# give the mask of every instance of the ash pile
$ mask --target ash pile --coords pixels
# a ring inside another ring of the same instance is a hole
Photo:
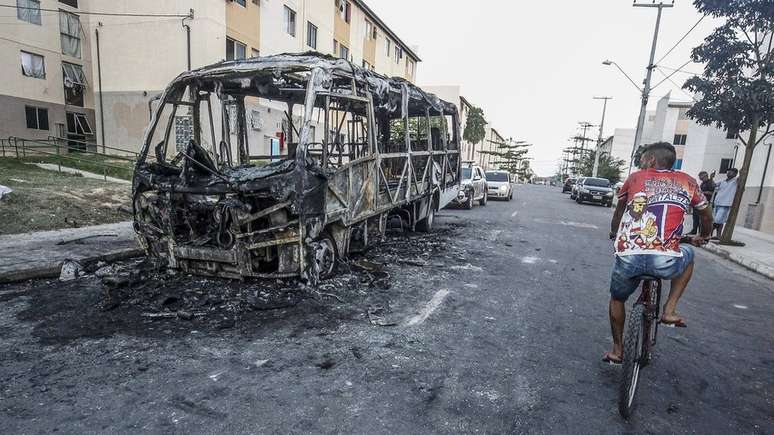
[[[382,324],[379,319],[390,315],[390,299],[400,294],[416,274],[438,273],[435,269],[445,268],[451,262],[455,263],[464,260],[464,255],[451,241],[454,229],[441,228],[430,234],[420,234],[388,231],[385,242],[376,245],[364,253],[340,260],[335,274],[315,287],[307,286],[297,279],[278,280],[252,279],[243,281],[204,277],[174,271],[149,259],[113,264],[94,272],[103,285],[99,305],[103,312],[131,308],[147,320],[164,319],[210,324],[222,328],[232,327],[243,317],[251,313],[289,308],[305,303],[362,311],[373,324]],[[391,291],[396,284],[402,288]]]

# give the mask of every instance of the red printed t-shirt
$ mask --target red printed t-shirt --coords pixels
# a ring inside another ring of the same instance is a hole
[[[686,214],[690,207],[700,210],[709,206],[696,181],[686,173],[669,170],[647,169],[634,173],[626,180],[619,193],[619,201],[627,201],[627,207],[619,227],[615,243],[616,255],[621,256],[643,254],[682,257],[679,242],[683,232],[683,222]]]

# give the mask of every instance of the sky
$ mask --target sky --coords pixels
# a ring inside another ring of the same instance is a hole
[[[614,128],[635,128],[641,102],[639,92],[616,67],[601,65],[606,58],[615,61],[639,85],[644,79],[657,16],[657,8],[634,8],[631,0],[542,1],[492,0],[366,0],[369,5],[406,44],[415,48],[422,61],[418,66],[417,85],[460,85],[464,96],[472,103],[482,108],[488,121],[504,136],[533,143],[530,155],[533,159],[533,167],[538,175],[549,176],[556,173],[562,149],[569,145],[568,139],[578,133],[578,122],[601,123],[602,102],[591,99],[596,96],[611,96],[605,122],[605,136],[612,136]],[[660,58],[702,18],[689,0],[676,0],[674,8],[664,9],[656,59]],[[719,23],[707,18],[659,64],[668,73],[689,61],[691,52]],[[677,85],[667,81],[656,88],[651,95],[649,107],[654,108],[657,100],[671,91],[673,99],[691,101],[680,87],[690,75],[679,73],[671,78]],[[691,63],[681,69],[701,74],[702,66]],[[665,78],[657,69],[653,75],[655,84]],[[598,130],[588,135],[598,136]]]

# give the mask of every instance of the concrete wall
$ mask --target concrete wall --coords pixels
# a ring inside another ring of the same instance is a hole
[[[251,0],[245,0],[245,6],[241,6],[238,2],[229,1],[225,3],[226,15],[227,36],[240,42],[246,44],[246,57],[252,57],[252,49],[260,51],[260,39],[261,9],[260,5],[255,3]]]
[[[135,150],[139,149],[144,131],[148,123],[148,101],[155,95],[161,93],[171,80],[187,69],[187,54],[186,33],[180,18],[158,19],[123,17],[100,17],[101,26],[97,26],[99,33],[106,144],[113,147]],[[226,33],[226,18],[223,3],[206,0],[179,0],[160,2],[153,0],[111,0],[111,12],[128,13],[187,14],[192,7],[195,12],[195,19],[186,21],[191,26],[192,69],[225,59]],[[97,137],[99,142],[102,125],[98,122]],[[92,43],[93,56],[96,60],[96,44]],[[99,98],[97,98],[97,117],[99,120]],[[96,40],[95,32],[91,32],[92,41]]]

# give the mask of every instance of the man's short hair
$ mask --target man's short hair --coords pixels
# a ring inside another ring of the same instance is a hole
[[[733,172],[737,174],[739,173],[739,170],[735,168],[730,168],[726,171],[729,172]]]
[[[643,151],[642,156],[649,154],[655,158],[657,169],[669,169],[673,168],[677,157],[675,148],[672,144],[665,142],[658,142],[646,146]]]
[[[699,175],[700,178],[703,175],[709,176],[707,175],[709,175],[707,171],[700,171],[698,175]]]

